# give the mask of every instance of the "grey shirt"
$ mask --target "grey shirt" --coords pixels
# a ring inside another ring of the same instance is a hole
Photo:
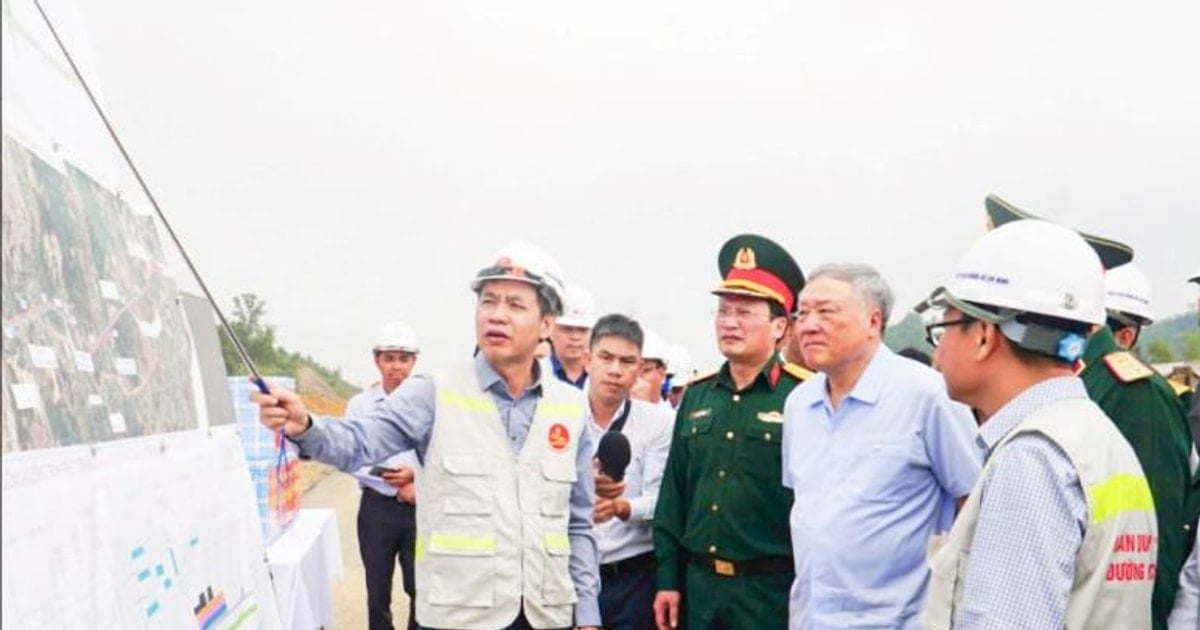
[[[414,449],[422,463],[429,445],[436,408],[436,388],[433,379],[426,375],[413,375],[407,379],[365,418],[314,418],[310,429],[290,439],[300,446],[302,455],[330,464],[344,471],[349,471],[384,459],[397,452]],[[599,592],[598,555],[592,527],[594,485],[591,462],[595,436],[583,430],[577,452],[577,479],[571,492],[568,531],[571,549],[570,572],[578,599],[575,610],[575,624],[582,626],[600,626],[601,620],[597,596]],[[490,395],[497,408],[514,456],[521,450],[532,422],[537,403],[542,394],[540,365],[534,364],[535,381],[515,399],[510,395],[503,379],[480,354],[474,360],[475,374],[481,389]]]

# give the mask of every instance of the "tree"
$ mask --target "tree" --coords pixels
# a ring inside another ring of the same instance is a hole
[[[1184,337],[1184,342],[1183,360],[1192,361],[1200,360],[1200,330],[1189,333]]]
[[[1156,339],[1149,343],[1146,349],[1146,355],[1148,360],[1152,363],[1164,363],[1174,361],[1174,355],[1167,341],[1161,339]]]
[[[246,293],[233,298],[234,308],[228,323],[261,373],[278,373],[280,354],[275,345],[275,328],[265,323],[266,306],[264,301],[254,294]],[[224,330],[220,331],[222,351],[228,374],[248,374],[248,370]]]

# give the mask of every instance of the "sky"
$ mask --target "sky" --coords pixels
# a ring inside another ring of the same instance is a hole
[[[827,262],[865,262],[878,268],[898,294],[893,323],[942,280],[984,227],[983,197],[992,192],[1035,214],[1133,245],[1162,316],[1194,308],[1197,288],[1184,282],[1200,265],[1200,81],[1195,81],[1200,4],[1188,1],[959,3],[610,0],[271,2],[172,3],[115,0],[77,4],[91,74],[110,118],[220,306],[230,310],[232,296],[249,292],[264,298],[280,344],[338,368],[356,384],[374,377],[369,348],[381,323],[400,319],[413,325],[422,341],[421,369],[438,369],[468,356],[473,344],[471,278],[512,238],[537,243],[555,255],[567,277],[594,292],[601,312],[629,312],[669,342],[687,346],[701,371],[719,364],[712,328],[717,250],[728,237],[745,232],[762,233],[788,247],[805,271]]]

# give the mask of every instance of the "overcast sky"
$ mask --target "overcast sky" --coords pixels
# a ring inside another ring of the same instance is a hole
[[[1184,280],[1200,263],[1200,214],[1195,187],[1200,177],[1199,4],[1193,1],[960,3],[609,0],[254,2],[223,0],[200,3],[115,0],[78,5],[109,114],[223,308],[233,295],[252,291],[265,299],[281,344],[341,368],[356,383],[373,377],[369,350],[378,325],[395,318],[410,322],[422,338],[426,369],[467,356],[473,344],[471,278],[507,240],[522,237],[554,253],[568,277],[595,292],[602,312],[632,312],[669,342],[687,345],[701,370],[718,364],[711,322],[717,250],[727,237],[746,230],[766,234],[789,248],[805,270],[830,261],[862,261],[877,266],[898,292],[901,313],[937,285],[984,226],[983,198],[993,192],[1039,215],[1132,244],[1151,281],[1160,314],[1183,312],[1197,294]]]

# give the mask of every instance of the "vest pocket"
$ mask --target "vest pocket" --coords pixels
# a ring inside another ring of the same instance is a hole
[[[472,607],[490,607],[494,605],[495,536],[491,533],[435,532],[428,537],[425,547],[426,557],[422,567],[425,571],[421,579],[428,577],[428,587],[423,581],[421,589],[428,588],[429,600],[432,605]]]
[[[577,472],[573,461],[565,457],[548,457],[542,460],[541,467],[542,475],[545,481],[545,491],[541,493],[541,501],[540,510],[542,515],[556,517],[566,515],[569,510],[570,494],[574,483],[577,479]]]
[[[468,455],[444,456],[443,467],[446,473],[445,480],[445,492],[443,498],[443,509],[445,514],[472,515],[488,515],[492,513],[494,505],[494,475],[492,463],[488,458]]]
[[[571,551],[568,535],[564,532],[549,532],[545,534],[546,565],[543,573],[542,594],[544,603],[549,606],[569,605],[574,604],[577,600],[574,584],[569,571],[569,563]]]

